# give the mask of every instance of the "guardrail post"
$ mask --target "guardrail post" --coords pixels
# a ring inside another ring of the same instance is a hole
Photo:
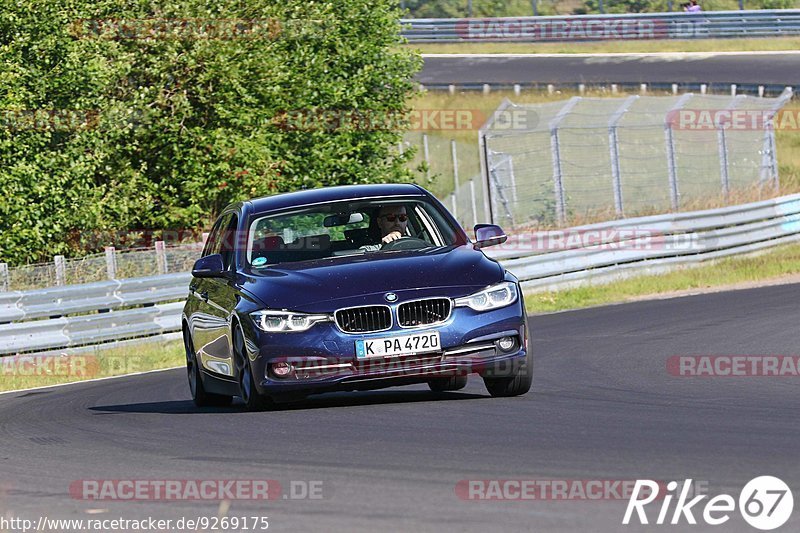
[[[455,140],[451,140],[451,152],[453,167],[454,190],[453,195],[453,216],[457,218],[457,205],[459,184],[458,165],[457,148]]]
[[[623,200],[621,181],[621,171],[619,159],[619,144],[617,132],[618,123],[633,104],[640,96],[634,95],[627,98],[622,105],[616,111],[610,119],[608,128],[610,156],[611,156],[612,184],[614,192],[615,210],[617,216],[624,217]]]
[[[668,112],[665,121],[665,134],[670,193],[671,203],[673,211],[677,211],[680,205],[679,196],[677,169],[675,154],[675,145],[672,124],[675,116],[694,95],[690,92],[681,96],[673,107]]]
[[[55,278],[55,282],[56,286],[65,286],[65,259],[63,255],[54,255]]]
[[[165,245],[164,241],[156,241],[155,244],[156,259],[158,267],[159,274],[168,274],[168,269],[167,262]]]
[[[555,203],[556,217],[559,224],[563,225],[566,221],[566,205],[562,169],[560,149],[560,143],[558,129],[560,124],[577,104],[581,101],[581,97],[572,97],[562,108],[555,117],[549,124],[553,169],[553,176],[555,195]]]
[[[105,247],[105,254],[107,271],[107,275],[108,279],[113,280],[117,278],[117,264],[116,260],[115,247]]]
[[[5,263],[0,263],[0,292],[7,292],[10,286],[9,279],[9,274],[8,265]]]

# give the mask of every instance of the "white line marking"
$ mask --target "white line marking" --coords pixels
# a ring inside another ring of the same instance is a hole
[[[785,51],[736,51],[714,52],[660,52],[638,53],[588,53],[584,54],[574,53],[555,54],[517,53],[501,53],[493,54],[489,53],[475,54],[420,54],[424,58],[473,58],[477,59],[492,58],[585,58],[612,57],[622,57],[639,58],[648,57],[698,59],[720,56],[736,56],[740,55],[751,56],[778,55],[800,55],[800,51],[789,50]]]
[[[159,372],[184,368],[184,366],[173,367],[132,373],[115,376],[111,376],[86,380],[76,381],[65,383],[41,386],[37,387],[0,392],[0,396],[15,393],[24,392],[61,387],[65,386],[89,383],[134,376],[143,375]]]

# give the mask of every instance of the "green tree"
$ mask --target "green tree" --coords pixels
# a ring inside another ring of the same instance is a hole
[[[56,253],[77,254],[104,244],[84,237],[98,231],[208,227],[209,221],[230,201],[267,194],[329,185],[407,180],[411,178],[406,163],[411,154],[400,155],[393,150],[403,133],[395,127],[374,127],[352,120],[320,124],[319,117],[355,111],[361,116],[404,116],[414,73],[421,67],[421,59],[399,46],[398,3],[392,0],[357,0],[317,2],[302,0],[169,0],[0,0],[0,211],[0,260],[16,264],[49,259]],[[312,123],[302,128],[285,127],[286,114],[311,117]]]

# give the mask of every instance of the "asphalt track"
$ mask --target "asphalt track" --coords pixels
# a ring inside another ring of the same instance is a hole
[[[703,479],[711,494],[738,494],[747,481],[759,475],[777,475],[794,489],[795,514],[780,531],[800,530],[799,377],[686,378],[670,376],[665,369],[668,356],[688,354],[798,354],[799,284],[604,307],[531,318],[536,356],[534,391],[517,399],[491,399],[477,377],[462,392],[433,394],[424,385],[364,393],[330,394],[273,412],[247,413],[239,407],[197,410],[190,404],[184,372],[174,371],[0,396],[0,517],[145,518],[216,516],[219,502],[92,502],[70,498],[68,487],[77,479],[277,479],[286,488],[291,481],[323,481],[322,500],[233,501],[228,516],[268,515],[272,531],[753,531],[736,512],[725,526],[621,527],[626,501],[466,501],[458,498],[454,487],[462,479],[630,480],[644,477],[659,480]]]
[[[424,55],[424,68],[416,77],[420,83],[429,85],[512,84],[628,83],[689,84],[723,84],[800,85],[800,52],[764,52],[760,53],[698,53],[610,54],[584,55],[572,54],[532,55]]]

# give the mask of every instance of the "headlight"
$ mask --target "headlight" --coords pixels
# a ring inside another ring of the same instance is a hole
[[[257,327],[263,331],[268,332],[298,332],[307,330],[317,323],[331,320],[329,315],[310,314],[282,311],[263,310],[252,313],[251,315]]]
[[[502,282],[467,297],[456,299],[455,306],[466,306],[476,311],[483,311],[500,308],[510,305],[516,302],[518,297],[518,292],[516,284],[512,282]]]

